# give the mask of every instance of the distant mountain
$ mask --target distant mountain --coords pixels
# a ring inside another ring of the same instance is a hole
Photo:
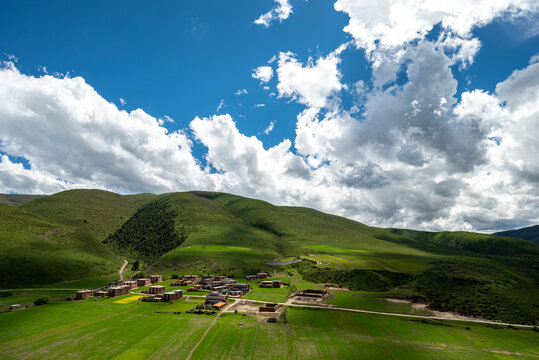
[[[519,229],[503,231],[492,234],[505,237],[510,237],[522,239],[530,241],[539,244],[539,225],[536,225]]]

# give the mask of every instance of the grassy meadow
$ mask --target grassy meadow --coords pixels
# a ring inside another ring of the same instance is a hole
[[[192,359],[336,359],[434,358],[447,359],[488,359],[513,358],[530,359],[539,357],[537,345],[539,334],[532,330],[516,330],[464,323],[428,322],[338,311],[297,309],[292,308],[287,311],[285,323],[271,324],[253,316],[233,313],[221,315],[193,354]],[[82,357],[96,359],[185,359],[214,320],[216,315],[197,315],[184,312],[196,304],[197,300],[168,303],[116,302],[134,295],[124,297],[105,299],[91,299],[69,303],[53,304],[0,314],[0,359],[61,359]]]

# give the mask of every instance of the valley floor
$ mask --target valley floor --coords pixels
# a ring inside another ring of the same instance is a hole
[[[203,299],[180,300],[172,304],[121,301],[134,295],[129,295],[123,298],[93,299],[69,303],[58,303],[0,314],[0,359],[57,359],[80,358],[107,359],[185,359],[192,351],[192,359],[301,359],[414,358],[462,359],[520,358],[530,359],[539,357],[539,333],[533,330],[511,329],[490,325],[420,319],[410,319],[335,310],[288,308],[285,322],[268,323],[257,317],[241,314],[225,313],[216,319],[216,315],[200,315],[184,313]],[[201,343],[193,350],[203,336]]]

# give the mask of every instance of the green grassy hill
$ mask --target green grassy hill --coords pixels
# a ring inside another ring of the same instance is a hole
[[[514,256],[527,255],[539,255],[539,248],[528,241],[500,236],[466,232],[440,232],[436,233],[402,229],[389,229],[390,232],[396,234],[409,238],[431,243],[440,244],[481,254],[500,255],[506,256],[510,255]]]
[[[8,194],[0,194],[0,204],[12,205],[13,206],[18,206],[29,201],[31,201],[42,197],[46,195],[30,195]]]
[[[114,231],[132,216],[139,207],[146,202],[155,197],[155,195],[149,194],[142,194],[125,196],[110,192],[99,190],[69,190],[22,204],[20,208],[39,215],[47,219],[66,225],[72,226],[86,231],[94,235],[100,239]]]
[[[527,240],[535,243],[539,243],[539,225],[534,225],[536,226],[532,226],[518,229],[499,232],[492,234],[495,235],[500,236],[517,238]]]
[[[21,288],[70,280],[99,278],[101,283],[117,278],[117,273],[122,261],[110,248],[102,243],[103,238],[118,228],[133,215],[139,206],[155,195],[144,194],[131,196],[124,196],[100,190],[71,190],[49,196],[40,197],[16,207],[0,204],[0,270],[3,275],[0,279],[0,288]],[[14,202],[19,203],[26,199],[24,195],[10,195]]]
[[[0,231],[2,237],[10,240],[12,248],[2,245],[0,255],[9,255],[10,262],[0,263],[10,285],[2,283],[1,287],[14,287],[15,279],[33,278],[27,275],[45,269],[32,283],[36,284],[103,275],[117,270],[121,259],[126,258],[131,262],[139,260],[147,272],[160,272],[166,275],[193,273],[225,273],[239,277],[262,270],[273,272],[274,267],[265,264],[265,260],[302,258],[310,261],[275,269],[279,272],[291,271],[314,283],[336,283],[358,291],[392,292],[402,297],[428,301],[437,309],[458,311],[464,314],[517,322],[533,322],[539,318],[539,246],[522,240],[464,232],[449,232],[435,233],[406,230],[373,228],[354,221],[305,208],[275,206],[266,202],[223,193],[195,192],[124,196],[99,190],[73,190],[33,200],[17,208],[4,206],[3,211],[12,215],[0,221],[5,226]],[[24,268],[29,256],[33,259],[41,259],[41,263]],[[25,225],[9,230],[10,225],[25,222],[36,225]],[[43,253],[54,254],[50,259]]]
[[[54,222],[23,210],[6,205],[0,203],[0,271],[2,275],[0,279],[0,288],[21,288],[73,279],[77,279],[90,276],[94,277],[109,274],[117,270],[121,262],[119,258],[99,242],[96,238],[86,231]]]

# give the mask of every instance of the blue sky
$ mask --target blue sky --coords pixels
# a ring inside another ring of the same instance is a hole
[[[512,94],[535,92],[535,88],[519,78],[534,78],[534,56],[539,52],[538,6],[533,2],[500,1],[497,8],[484,2],[431,9],[417,4],[407,6],[411,13],[396,21],[386,14],[399,14],[403,0],[371,4],[365,1],[264,0],[227,2],[219,1],[95,1],[91,3],[54,0],[38,6],[33,0],[0,3],[0,55],[4,63],[5,82],[0,87],[18,107],[0,113],[0,123],[6,130],[0,137],[0,154],[5,156],[0,165],[0,192],[50,193],[72,187],[97,187],[120,192],[159,192],[197,189],[227,191],[283,204],[310,206],[376,225],[461,229],[487,231],[539,222],[538,198],[525,189],[535,186],[537,161],[529,154],[511,164],[509,159],[521,154],[512,141],[529,148],[518,134],[533,132],[538,124],[510,103],[520,104]],[[148,133],[131,123],[128,114],[149,127],[134,113],[139,108],[155,122]],[[166,166],[152,158],[181,157],[174,175],[167,174]],[[266,84],[253,77],[255,68],[271,66],[273,76]],[[36,142],[36,131],[60,133],[57,142],[67,138],[63,147],[53,143],[54,135]],[[150,144],[180,141],[180,155]],[[78,97],[76,86],[97,93],[92,101]],[[519,128],[507,128],[511,115],[526,116]],[[421,185],[430,178],[430,197],[421,198]],[[495,197],[484,188],[498,189],[506,183],[504,196]],[[271,11],[268,27],[254,20]],[[58,100],[71,91],[77,105]],[[497,174],[499,183],[483,179],[486,173]],[[166,128],[168,134],[161,140],[152,134]],[[411,193],[398,200],[386,194],[403,194],[405,188]],[[517,210],[525,195],[530,208]],[[103,138],[100,146],[85,141],[89,138]],[[498,213],[506,200],[516,205]],[[132,131],[140,135],[136,139],[121,135]],[[287,7],[291,9],[279,20],[278,13]],[[502,139],[493,150],[491,138]],[[527,71],[519,77],[511,78],[515,71]],[[107,108],[106,101],[116,105],[117,111]],[[74,85],[73,79],[82,79],[84,84]],[[158,121],[168,116],[175,121]],[[177,177],[185,168],[185,178]]]
[[[213,114],[222,99],[226,102],[223,111],[234,114],[239,125],[245,133],[253,135],[263,131],[272,120],[289,119],[280,121],[273,134],[265,138],[269,145],[277,144],[283,138],[292,136],[299,107],[284,100],[271,99],[251,76],[252,69],[266,62],[281,51],[293,51],[303,58],[331,51],[348,37],[342,30],[347,21],[347,15],[333,11],[332,1],[298,2],[295,12],[296,21],[283,23],[270,29],[254,24],[253,20],[273,6],[272,1],[239,1],[233,7],[224,2],[168,1],[150,5],[147,1],[98,1],[89,6],[81,2],[53,1],[45,7],[37,7],[33,1],[7,2],[0,5],[2,53],[17,55],[19,68],[26,73],[39,75],[38,67],[45,66],[48,72],[68,73],[72,76],[83,76],[103,97],[120,105],[119,98],[127,100],[126,109],[141,108],[155,116],[168,115],[177,121],[167,126],[173,129],[185,127],[194,117]],[[248,96],[236,97],[235,92],[240,89],[248,89]],[[354,77],[368,77],[363,70]],[[262,103],[268,106],[263,109],[254,106]],[[316,27],[309,26],[314,20]]]

